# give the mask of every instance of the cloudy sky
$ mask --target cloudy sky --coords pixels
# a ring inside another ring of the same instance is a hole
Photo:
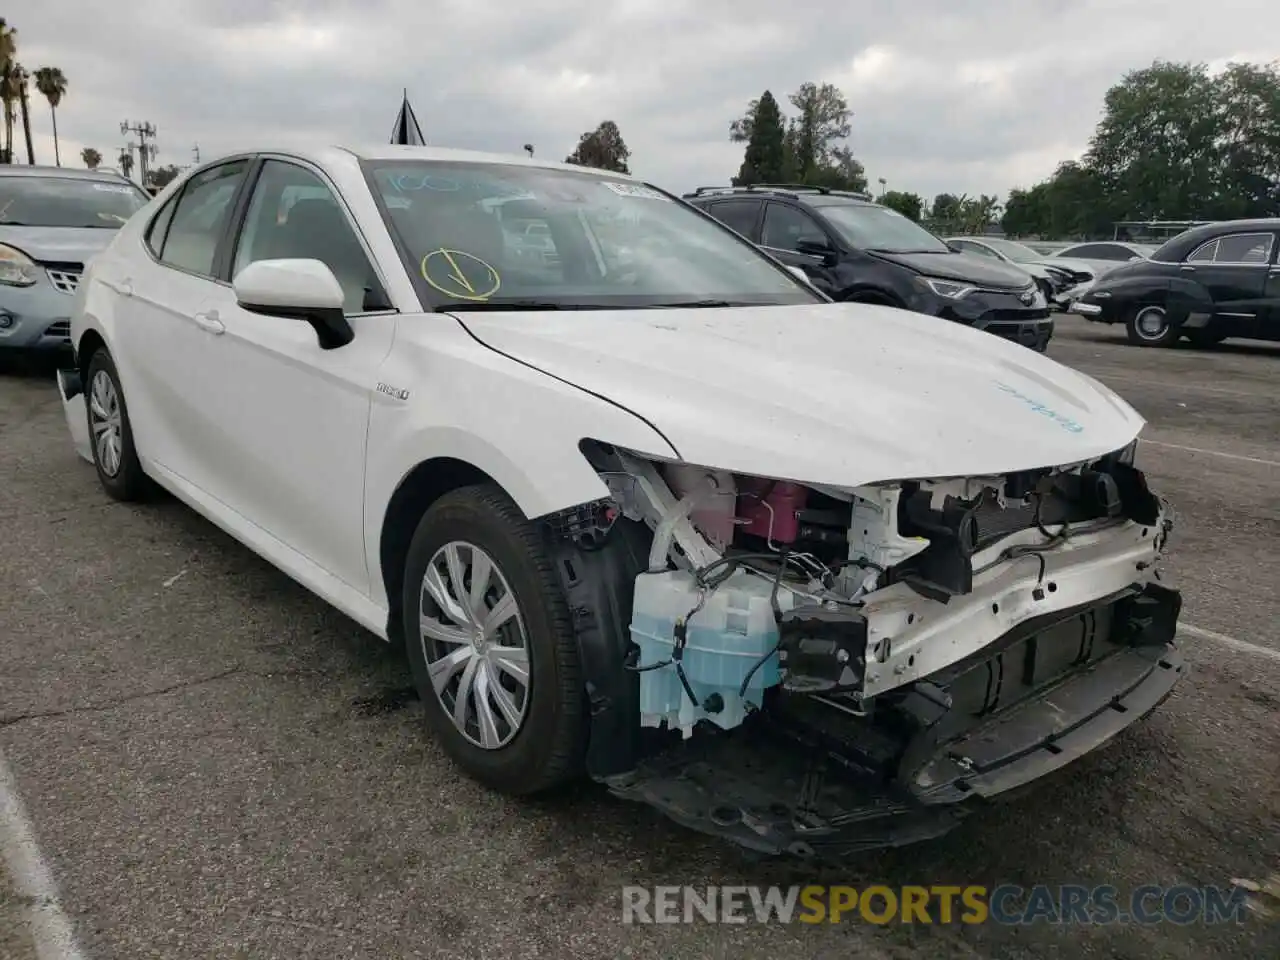
[[[929,196],[941,191],[999,193],[1034,182],[1082,151],[1098,117],[1104,91],[1128,69],[1148,66],[1155,58],[1215,62],[1280,59],[1280,6],[1258,0],[900,0],[896,3],[820,0],[789,4],[763,0],[137,0],[105,6],[89,0],[9,5],[24,66],[59,65],[69,79],[69,93],[58,115],[63,157],[78,165],[81,146],[95,146],[113,163],[123,143],[120,121],[149,121],[157,127],[161,163],[190,163],[197,143],[203,159],[248,143],[387,141],[403,87],[407,87],[429,144],[514,152],[531,142],[540,156],[565,157],[584,130],[615,119],[633,153],[632,171],[674,190],[727,181],[741,161],[741,148],[727,141],[728,123],[766,87],[780,98],[807,80],[832,82],[844,89],[854,114],[851,144],[872,179]],[[34,117],[38,163],[54,159],[48,110],[37,102]]]

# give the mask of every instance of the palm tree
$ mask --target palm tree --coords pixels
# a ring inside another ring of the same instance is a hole
[[[18,88],[24,134],[29,166],[34,165],[35,161],[31,126],[30,107],[28,93],[30,76],[22,66],[15,63],[15,71]]]
[[[97,168],[100,164],[102,160],[102,156],[100,152],[94,148],[90,147],[84,147],[81,152],[81,158],[87,168],[92,170]]]
[[[60,68],[54,67],[40,67],[35,72],[35,81],[37,89],[48,101],[51,109],[55,150],[55,163],[60,167],[60,155],[59,150],[56,117],[56,110],[67,91],[67,80]]]
[[[0,65],[0,98],[4,106],[5,163],[13,163],[13,137],[17,103],[20,99],[18,65],[11,59]]]
[[[3,150],[0,150],[0,161],[7,163],[12,162],[13,101],[10,97],[9,77],[12,64],[17,52],[17,31],[8,26],[4,18],[0,18],[0,97],[3,101],[4,113],[4,129],[5,137]]]

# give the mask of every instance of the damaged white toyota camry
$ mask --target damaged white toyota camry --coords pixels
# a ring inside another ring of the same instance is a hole
[[[1184,670],[1173,644],[1181,598],[1156,572],[1172,519],[1133,461],[1142,418],[1099,382],[1016,345],[957,324],[887,307],[832,303],[743,238],[665,192],[626,176],[551,163],[423,148],[234,154],[190,172],[134,217],[83,274],[71,325],[76,364],[58,374],[70,430],[110,496],[132,501],[161,486],[380,637],[405,646],[430,726],[459,766],[494,789],[525,795],[585,774],[688,825],[768,854],[830,855],[939,835],[976,806],[1084,755],[1161,703]]]

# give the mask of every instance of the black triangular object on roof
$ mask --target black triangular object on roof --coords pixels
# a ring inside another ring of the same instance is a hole
[[[407,98],[407,90],[405,90],[402,104],[396,119],[390,143],[400,145],[425,145],[425,141],[413,110]]]

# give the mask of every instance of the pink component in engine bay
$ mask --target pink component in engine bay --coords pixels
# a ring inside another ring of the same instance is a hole
[[[739,493],[737,510],[741,532],[769,539],[772,543],[791,544],[798,536],[799,522],[798,513],[806,506],[808,490],[801,485],[789,482],[755,478],[739,477]]]

